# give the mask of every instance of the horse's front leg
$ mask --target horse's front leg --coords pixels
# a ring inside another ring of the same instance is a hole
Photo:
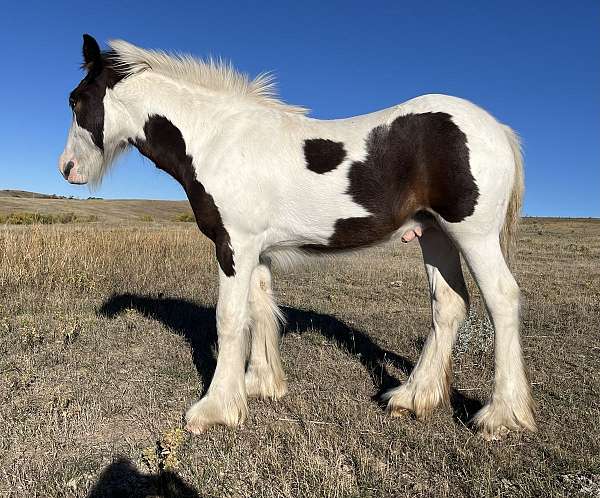
[[[234,247],[235,265],[235,275],[227,276],[219,269],[219,295],[217,308],[218,356],[216,369],[209,388],[205,396],[189,408],[186,414],[186,430],[197,434],[202,432],[211,426],[219,424],[231,426],[237,426],[245,421],[248,409],[245,382],[245,366],[247,351],[249,316],[249,292],[252,272],[258,264],[258,250],[252,243],[242,245],[238,244]]]

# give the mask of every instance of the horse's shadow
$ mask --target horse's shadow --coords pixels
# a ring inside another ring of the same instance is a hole
[[[185,338],[192,348],[194,364],[205,386],[209,385],[215,370],[216,362],[213,353],[217,338],[215,312],[215,307],[205,307],[186,300],[158,297],[158,298],[128,294],[118,294],[110,297],[104,302],[99,310],[100,315],[112,318],[127,309],[133,309],[146,316],[161,322]],[[358,359],[369,373],[377,391],[372,399],[378,403],[382,393],[398,385],[399,381],[388,372],[388,365],[392,365],[408,375],[413,368],[413,363],[404,357],[380,347],[365,333],[344,323],[332,316],[290,307],[281,307],[288,321],[282,331],[283,335],[294,333],[301,334],[311,330],[319,333]],[[455,420],[466,424],[470,418],[482,405],[478,400],[469,398],[453,390],[451,401]]]

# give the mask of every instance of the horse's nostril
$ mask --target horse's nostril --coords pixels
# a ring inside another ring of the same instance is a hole
[[[73,161],[69,161],[65,166],[63,173],[64,177],[67,178],[69,177],[70,172],[74,165]]]

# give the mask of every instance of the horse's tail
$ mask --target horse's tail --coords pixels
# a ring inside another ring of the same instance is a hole
[[[500,233],[500,240],[501,248],[507,263],[511,263],[516,247],[517,229],[520,218],[524,192],[524,174],[523,161],[520,138],[510,127],[503,125],[504,130],[513,153],[515,170],[513,183],[507,208],[504,224]]]

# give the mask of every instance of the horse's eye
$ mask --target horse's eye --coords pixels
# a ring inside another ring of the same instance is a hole
[[[74,110],[76,103],[76,102],[75,98],[71,97],[69,99],[69,106]]]

